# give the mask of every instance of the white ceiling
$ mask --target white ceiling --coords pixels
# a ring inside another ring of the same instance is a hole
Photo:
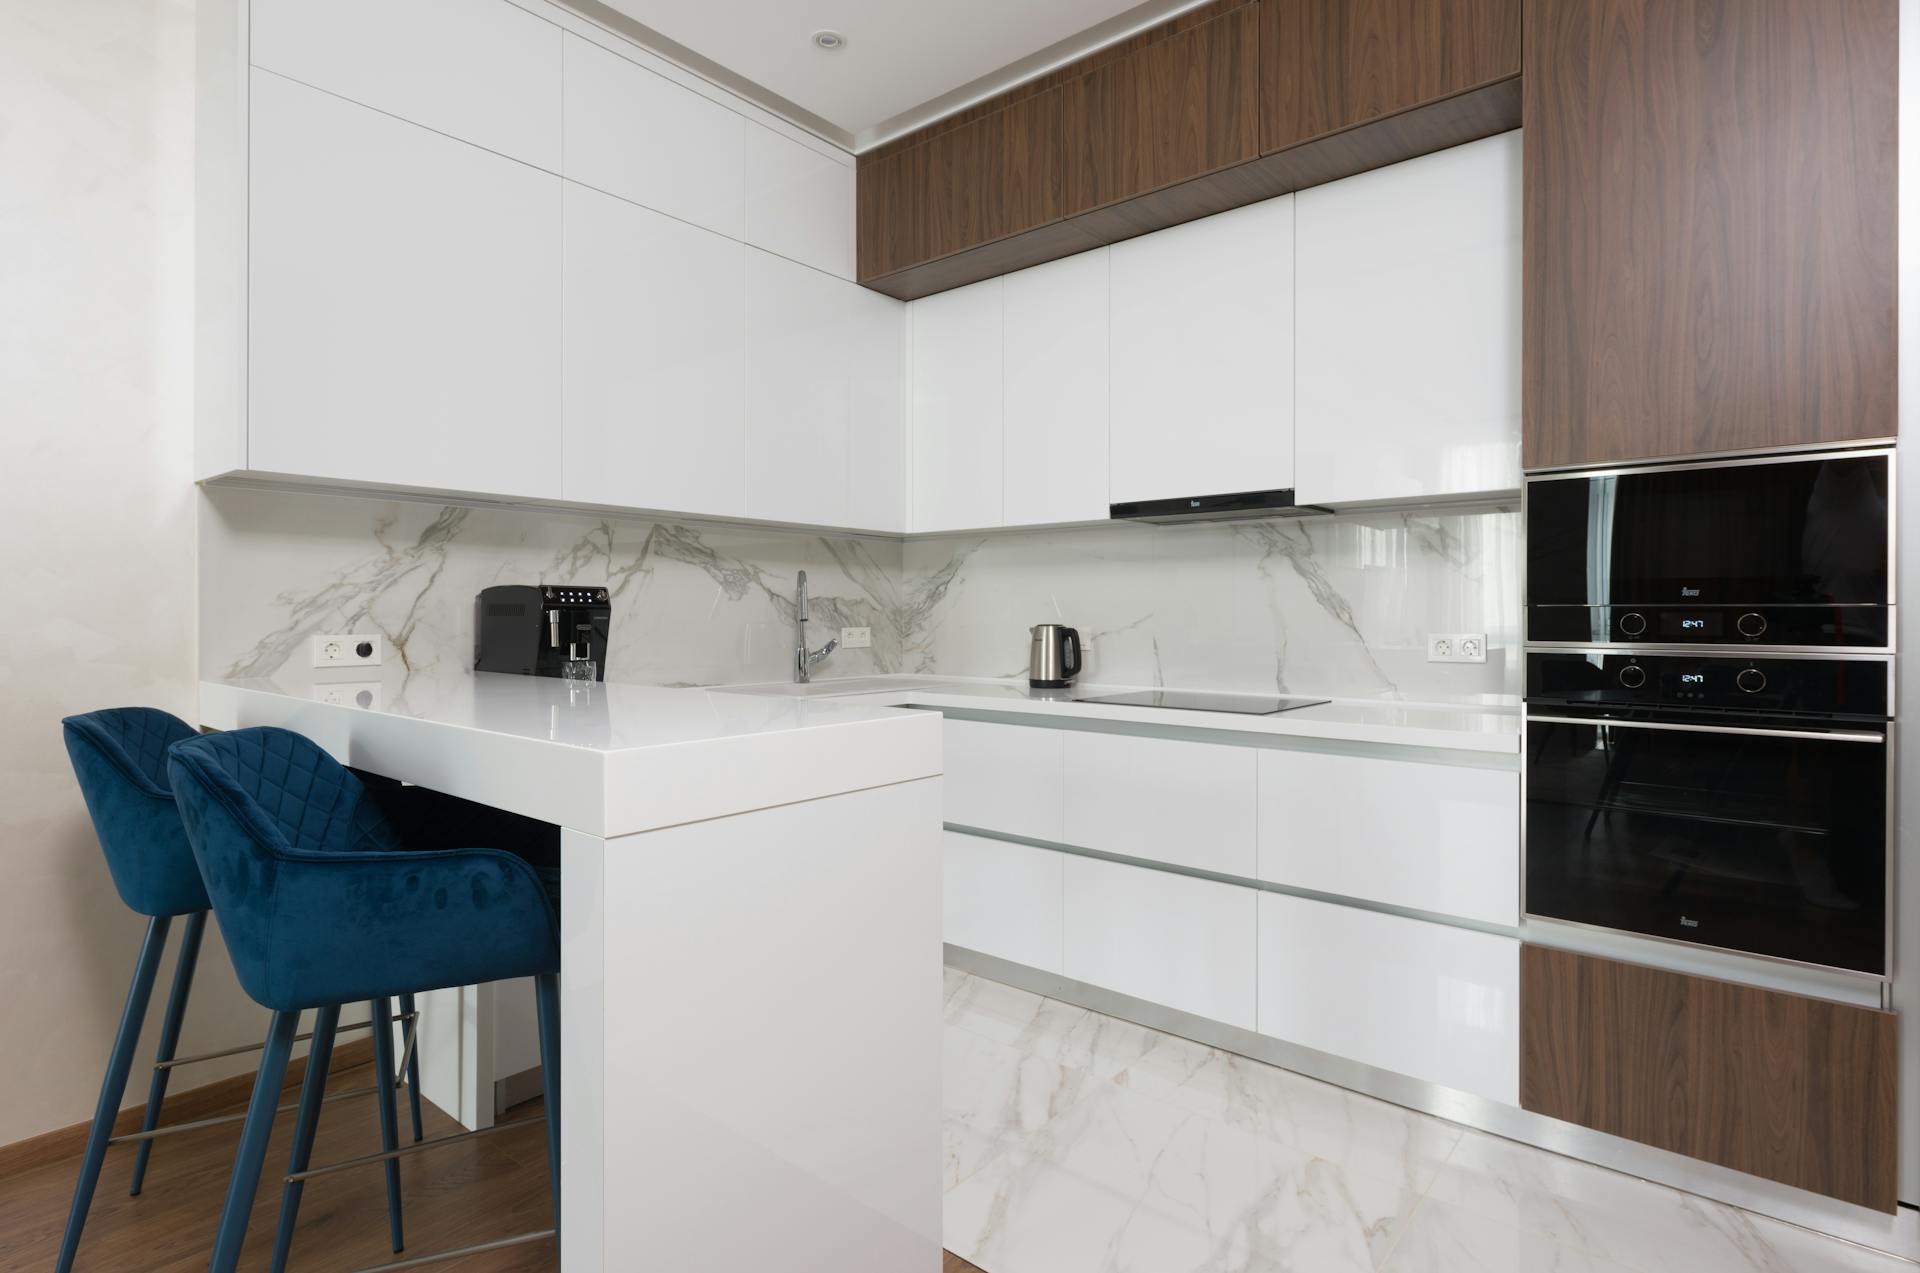
[[[668,56],[693,54],[691,69],[702,71],[851,150],[863,150],[1159,21],[1201,0],[928,0],[601,0],[607,7],[642,26]],[[821,28],[841,32],[847,42],[832,53],[815,48],[810,37]]]

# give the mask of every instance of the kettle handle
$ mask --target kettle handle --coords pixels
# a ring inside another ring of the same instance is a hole
[[[1077,629],[1067,628],[1064,634],[1064,642],[1070,659],[1063,670],[1066,677],[1070,678],[1078,676],[1083,666],[1079,636]]]

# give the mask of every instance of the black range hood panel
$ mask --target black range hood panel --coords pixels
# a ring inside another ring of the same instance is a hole
[[[1295,504],[1293,488],[1110,504],[1110,518],[1160,524],[1208,521],[1244,520],[1275,517],[1295,517],[1330,514],[1333,510],[1318,506]]]

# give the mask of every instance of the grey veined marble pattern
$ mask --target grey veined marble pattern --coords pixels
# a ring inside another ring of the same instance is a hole
[[[1907,1262],[1611,1171],[1475,1132],[1258,1062],[949,969],[946,976],[944,1244],[991,1273],[1690,1273],[1913,1273]]]
[[[900,545],[891,541],[759,530],[232,488],[205,489],[200,526],[201,664],[207,676],[308,678],[312,635],[378,631],[389,645],[381,680],[388,694],[403,693],[418,681],[464,674],[472,665],[474,595],[488,584],[558,582],[607,585],[615,597],[607,674],[620,681],[660,684],[716,684],[785,679],[790,673],[795,575],[808,570],[815,644],[842,626],[872,627],[873,647],[835,653],[826,674],[848,676],[900,670],[914,603],[901,597]]]
[[[1087,677],[1109,683],[1426,698],[1519,693],[1521,522],[1516,510],[1434,513],[1396,513],[1163,527],[1129,524],[908,541],[904,551],[905,591],[924,609],[913,616],[905,656],[908,671],[970,676],[1014,676],[1025,668],[1025,628],[1038,622],[1064,622],[1079,628],[1089,644]],[[1424,655],[1429,632],[1486,632],[1491,652],[1485,665],[1428,664]]]
[[[1027,626],[1052,620],[1074,624],[1090,641],[1087,678],[1103,682],[1426,698],[1518,692],[1519,516],[1509,510],[1417,516],[1398,514],[1163,528],[1119,525],[907,541],[284,492],[212,487],[203,492],[201,526],[202,666],[210,675],[308,677],[310,637],[318,633],[380,631],[391,647],[382,681],[388,693],[471,666],[473,594],[498,582],[606,583],[616,597],[608,676],[642,684],[716,684],[785,679],[791,671],[794,574],[809,571],[816,645],[840,627],[871,627],[872,649],[839,651],[816,674],[824,678],[891,672],[1011,677],[1025,673]],[[1424,639],[1430,631],[1487,632],[1492,654],[1484,667],[1427,664]]]

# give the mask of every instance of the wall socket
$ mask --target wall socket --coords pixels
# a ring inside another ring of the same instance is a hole
[[[381,665],[383,654],[383,639],[380,635],[331,634],[314,636],[312,640],[312,667],[317,668],[356,667],[376,667]]]
[[[1487,655],[1487,641],[1485,633],[1456,633],[1452,634],[1429,634],[1427,641],[1427,661],[1431,663],[1456,663],[1485,664]]]
[[[872,645],[871,628],[865,626],[844,628],[840,629],[840,644],[842,649],[853,649],[868,648]]]
[[[312,690],[312,696],[315,701],[338,706],[351,706],[375,710],[380,709],[382,702],[381,685],[377,682],[334,682],[334,683],[315,685]]]

